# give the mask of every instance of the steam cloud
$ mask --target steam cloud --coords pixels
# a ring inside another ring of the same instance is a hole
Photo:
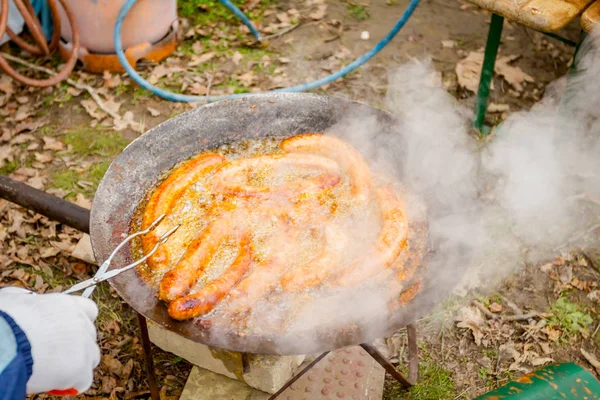
[[[363,154],[374,171],[393,176],[403,186],[409,221],[426,219],[432,252],[428,255],[427,268],[435,271],[433,290],[425,291],[432,301],[422,301],[415,313],[421,315],[442,299],[439,293],[456,285],[461,275],[465,277],[458,289],[465,290],[492,285],[525,261],[536,262],[544,258],[553,258],[559,250],[589,242],[595,227],[600,226],[592,208],[600,206],[600,79],[600,30],[588,36],[581,49],[576,74],[558,81],[548,88],[546,98],[529,111],[514,114],[501,125],[489,141],[479,141],[469,136],[471,111],[459,105],[453,97],[435,84],[434,71],[428,62],[407,64],[390,75],[386,106],[401,121],[393,127],[381,126],[375,115],[351,115],[327,132],[348,141]],[[316,350],[315,333],[325,326],[349,326],[357,329],[362,340],[372,340],[389,332],[390,325],[385,312],[390,294],[372,287],[343,293],[317,292],[311,301],[301,296],[263,302],[254,308],[251,323],[268,331],[295,312],[293,326],[274,339],[273,345],[283,354],[301,354],[312,348]],[[371,243],[365,239],[352,240],[375,233],[362,226],[344,228],[353,243]]]
[[[465,260],[469,260],[469,270],[462,285],[463,289],[488,285],[504,276],[525,261],[532,262],[554,257],[558,251],[575,246],[589,245],[598,217],[591,211],[600,204],[600,84],[600,30],[587,37],[580,51],[575,73],[550,85],[544,99],[529,111],[513,114],[501,125],[488,143],[480,143],[468,135],[472,110],[463,108],[445,91],[435,85],[434,72],[428,62],[406,64],[390,75],[386,107],[402,120],[393,135],[379,136],[376,120],[367,116],[356,116],[347,120],[343,129],[336,129],[378,167],[397,176],[409,189],[414,198],[408,205],[413,215],[427,211],[431,240],[437,250],[430,261],[430,266],[441,266],[447,278],[463,268]]]

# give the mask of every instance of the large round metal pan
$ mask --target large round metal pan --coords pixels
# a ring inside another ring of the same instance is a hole
[[[150,130],[130,144],[114,161],[100,184],[94,199],[91,215],[91,237],[95,258],[103,262],[123,238],[128,235],[136,208],[148,190],[155,185],[161,176],[179,162],[207,149],[244,139],[278,136],[289,136],[311,132],[323,132],[349,116],[375,116],[379,127],[377,134],[385,140],[386,135],[396,135],[401,124],[393,115],[366,105],[341,99],[308,94],[294,94],[278,93],[222,101],[194,109],[167,121]],[[323,320],[323,330],[290,333],[282,341],[280,336],[248,335],[240,337],[228,331],[215,328],[207,330],[194,320],[178,322],[168,316],[166,306],[157,300],[155,290],[144,283],[134,271],[129,271],[109,281],[122,298],[141,314],[163,327],[194,341],[227,350],[260,354],[309,354],[369,341],[387,334],[414,321],[429,311],[447,295],[461,274],[454,270],[450,276],[443,279],[443,287],[435,283],[443,272],[425,268],[424,287],[408,306],[399,309],[390,316],[386,309],[374,312],[359,324],[350,322],[344,329],[329,329]],[[120,266],[132,261],[131,248],[126,248],[114,259],[113,266]]]

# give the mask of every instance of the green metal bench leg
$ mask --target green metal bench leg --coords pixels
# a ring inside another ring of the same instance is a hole
[[[492,14],[491,22],[489,30],[482,69],[477,96],[475,108],[475,113],[473,121],[473,127],[480,132],[484,133],[484,121],[486,113],[491,82],[493,76],[495,63],[502,32],[504,17],[500,16],[496,14]]]

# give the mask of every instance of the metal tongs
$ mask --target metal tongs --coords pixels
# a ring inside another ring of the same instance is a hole
[[[97,284],[114,277],[137,266],[142,263],[155,253],[160,245],[164,244],[169,238],[181,225],[176,225],[161,236],[150,252],[140,259],[132,263],[121,268],[114,269],[107,272],[113,258],[116,254],[123,246],[136,237],[144,235],[153,230],[165,218],[166,214],[162,214],[146,229],[130,235],[119,244],[97,271],[93,278],[84,281],[77,284],[61,293],[68,294],[83,290],[82,297],[89,298],[93,292]]]

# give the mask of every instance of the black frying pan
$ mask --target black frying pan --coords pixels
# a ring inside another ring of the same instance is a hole
[[[150,130],[129,145],[110,166],[96,193],[91,213],[90,232],[95,258],[101,263],[129,232],[134,213],[147,191],[157,183],[159,177],[179,162],[205,150],[238,140],[274,136],[290,136],[311,132],[323,132],[341,121],[347,116],[374,115],[379,126],[378,135],[394,135],[402,124],[394,116],[366,105],[339,99],[308,94],[278,93],[222,101],[198,108],[171,119]],[[327,321],[317,330],[291,332],[284,338],[277,336],[248,335],[240,337],[227,330],[216,328],[207,329],[197,320],[178,322],[168,316],[166,306],[157,300],[155,290],[144,283],[133,270],[112,278],[111,285],[138,312],[161,326],[196,342],[233,351],[263,354],[308,354],[366,342],[387,334],[416,320],[445,298],[453,287],[451,280],[445,279],[443,288],[434,284],[442,271],[434,271],[429,268],[426,272],[424,288],[410,304],[397,310],[391,315],[384,309],[358,322],[350,320],[345,328],[327,326]],[[113,265],[117,266],[132,262],[131,248],[127,248],[115,258]],[[456,283],[462,274],[453,271]]]

